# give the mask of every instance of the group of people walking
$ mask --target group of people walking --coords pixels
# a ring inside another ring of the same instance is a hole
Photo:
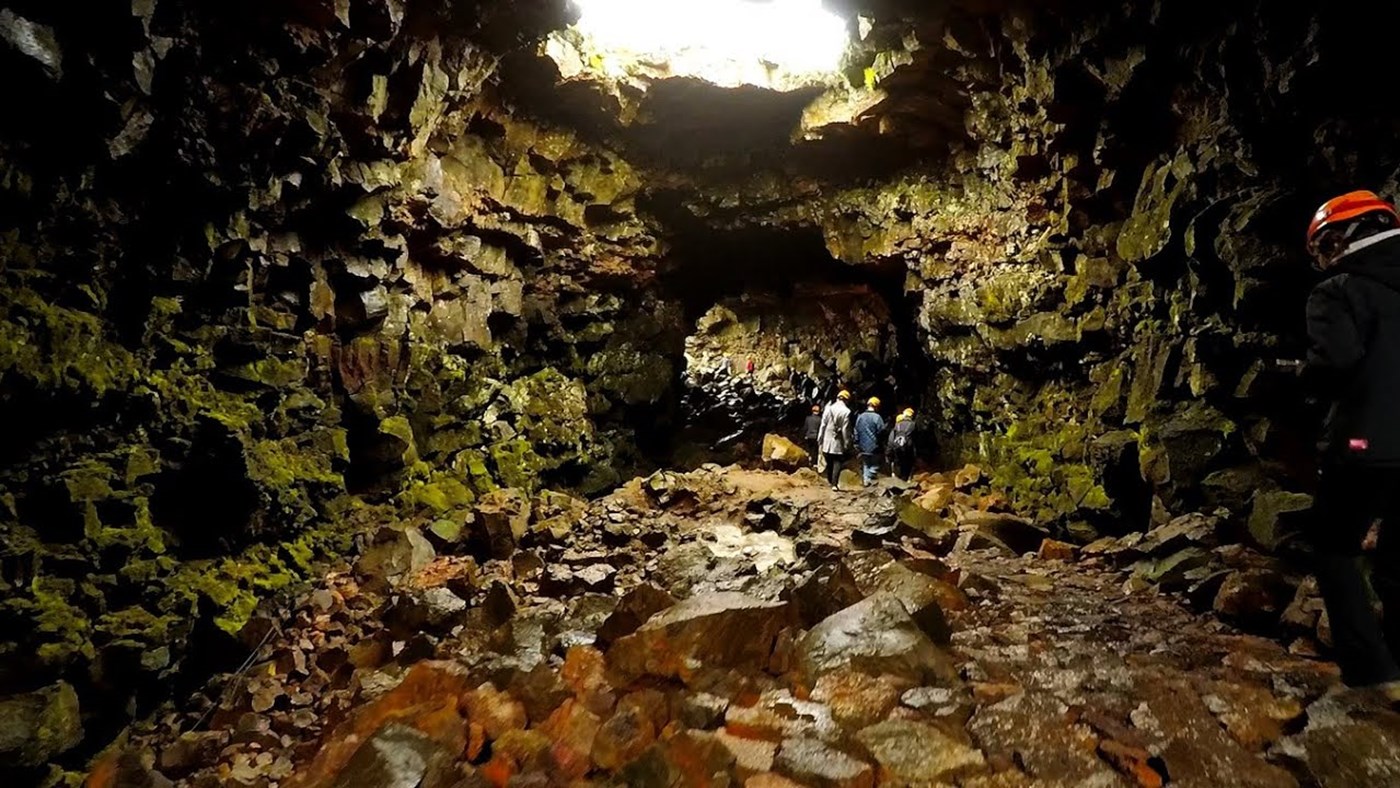
[[[842,389],[826,408],[814,405],[804,427],[804,437],[816,456],[825,462],[825,472],[833,490],[838,490],[840,475],[847,459],[853,452],[859,454],[862,484],[867,487],[877,479],[883,458],[888,457],[895,475],[901,479],[908,479],[912,472],[915,459],[914,440],[914,410],[909,408],[898,414],[892,429],[880,413],[882,403],[878,397],[868,398],[865,411],[853,417],[849,402],[852,394]]]

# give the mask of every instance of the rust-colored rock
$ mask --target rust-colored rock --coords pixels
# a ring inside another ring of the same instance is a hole
[[[453,663],[425,662],[414,666],[399,685],[360,710],[328,736],[314,758],[287,783],[292,788],[309,788],[332,785],[360,747],[386,725],[396,723],[423,733],[453,758],[463,753],[468,743],[466,722],[459,712],[459,702],[469,690],[466,674]]]
[[[755,775],[748,778],[744,783],[744,788],[804,788],[803,785],[780,775],[769,772]]]
[[[631,788],[706,788],[733,784],[732,776],[735,766],[735,758],[728,748],[712,734],[688,731],[661,739],[619,773],[618,782]]]
[[[890,676],[874,676],[848,669],[843,669],[822,676],[817,682],[811,693],[811,699],[829,706],[834,720],[845,727],[858,730],[885,719],[898,704],[902,693],[911,687],[909,683]]]
[[[1162,788],[1164,781],[1161,775],[1149,764],[1150,754],[1146,749],[1109,739],[1101,741],[1098,746],[1098,751],[1102,758],[1112,765],[1138,788]]]
[[[465,694],[461,701],[472,729],[479,729],[483,740],[493,741],[503,736],[507,731],[524,729],[528,722],[525,708],[523,704],[508,694],[487,683]],[[474,758],[476,753],[469,753],[469,757]]]
[[[572,692],[575,698],[588,709],[601,717],[611,712],[616,700],[616,695],[606,678],[606,657],[595,648],[584,646],[576,646],[568,650],[561,672],[561,676]]]
[[[738,593],[723,592],[690,598],[654,616],[634,633],[618,640],[608,652],[608,665],[625,683],[642,675],[685,679],[701,667],[746,667],[761,669],[767,665],[779,632],[788,624],[790,608],[785,602],[766,602]]]
[[[1051,539],[1045,539],[1041,544],[1038,555],[1043,560],[1075,561],[1078,551],[1075,545]]]
[[[599,768],[616,771],[639,757],[655,742],[657,731],[651,716],[641,704],[624,702],[618,706],[617,710],[599,729],[593,743],[592,759]]]
[[[586,775],[592,767],[592,753],[596,737],[601,726],[598,716],[587,710],[582,704],[571,699],[566,701],[539,727],[539,731],[550,739],[550,752],[559,775],[566,779],[579,779]]]

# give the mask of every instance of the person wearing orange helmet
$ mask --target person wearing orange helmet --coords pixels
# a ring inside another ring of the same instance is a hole
[[[1319,485],[1310,513],[1307,534],[1314,547],[1314,568],[1328,614],[1343,681],[1350,686],[1380,686],[1391,700],[1400,700],[1400,613],[1400,538],[1384,520],[1400,514],[1400,316],[1400,216],[1392,203],[1369,191],[1354,191],[1325,202],[1315,213],[1307,232],[1307,249],[1326,278],[1313,288],[1305,308],[1309,346],[1303,369],[1304,387],[1329,406],[1319,447],[1321,454]],[[1369,528],[1378,517],[1383,521],[1376,548],[1382,555],[1371,583],[1385,610],[1384,622],[1376,614],[1358,563]]]

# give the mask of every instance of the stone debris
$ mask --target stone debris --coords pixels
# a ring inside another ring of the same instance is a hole
[[[1357,738],[1387,754],[1393,731],[1362,714],[1359,700],[1328,717],[1314,714],[1336,670],[1199,616],[1160,593],[1119,597],[1122,574],[1093,564],[1116,555],[1123,572],[1187,543],[1225,573],[1216,595],[1229,618],[1267,600],[1303,629],[1317,626],[1314,592],[1285,584],[1250,550],[1208,546],[1213,523],[1175,520],[1144,546],[1085,548],[1078,563],[1055,555],[1057,549],[965,551],[900,526],[878,490],[854,497],[798,477],[730,468],[653,476],[585,507],[569,528],[535,527],[573,506],[531,507],[507,493],[484,504],[500,539],[443,541],[430,559],[402,529],[383,533],[350,572],[334,573],[285,612],[280,634],[269,618],[256,631],[272,632],[246,674],[228,677],[220,692],[135,732],[128,746],[98,763],[99,788],[127,783],[212,788],[224,785],[432,787],[546,785],[590,781],[639,786],[1112,785],[1293,785],[1293,775],[1342,775],[1341,786],[1352,774],[1327,759],[1351,752]],[[757,526],[753,512],[803,511],[790,560],[773,563],[760,551],[709,550],[731,536],[785,538]],[[1035,529],[996,514],[968,521],[1030,544]],[[664,535],[660,555],[637,537],[618,545],[609,526],[622,524]],[[897,525],[843,550],[873,520]],[[49,753],[14,744],[36,763]]]

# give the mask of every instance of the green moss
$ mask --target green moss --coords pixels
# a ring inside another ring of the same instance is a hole
[[[144,446],[133,446],[126,450],[126,462],[123,476],[125,484],[129,486],[142,479],[159,472],[161,468],[161,458],[159,452],[152,447]]]
[[[303,383],[307,375],[307,366],[305,358],[285,359],[267,358],[239,366],[225,369],[221,372],[232,377],[252,383],[278,389],[288,388]]]
[[[61,669],[80,659],[91,660],[95,654],[90,638],[91,623],[81,609],[69,602],[75,587],[71,580],[41,576],[34,579],[30,585],[27,597],[8,599],[3,603],[13,611],[20,612],[33,623],[38,646],[36,655],[42,664]]]
[[[332,456],[315,448],[313,441],[296,438],[251,441],[244,447],[248,478],[255,483],[274,509],[267,514],[283,528],[294,532],[317,517],[316,500],[344,490],[344,479],[332,466]]]
[[[140,375],[137,360],[126,348],[108,340],[101,319],[91,314],[50,304],[27,287],[13,285],[5,288],[0,300],[0,368],[30,381],[42,390],[66,390],[86,393],[100,397],[112,391],[128,387]]]
[[[398,495],[398,502],[406,511],[414,513],[424,513],[436,517],[470,506],[476,500],[476,494],[470,485],[458,476],[445,472],[436,472],[425,479],[416,479],[408,483],[407,487]]]
[[[490,448],[490,458],[495,470],[494,476],[506,487],[520,489],[528,492],[533,490],[538,486],[540,470],[544,464],[528,440],[515,439],[494,444]]]
[[[88,459],[77,463],[61,474],[70,499],[75,502],[88,502],[109,499],[113,494],[111,483],[116,476],[112,468],[105,463],[95,459]]]

